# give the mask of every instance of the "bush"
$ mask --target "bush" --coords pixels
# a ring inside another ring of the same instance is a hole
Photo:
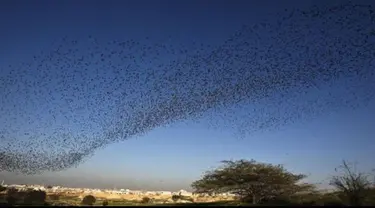
[[[151,199],[148,197],[143,197],[141,203],[146,204],[151,202]]]
[[[178,195],[173,195],[172,198],[173,201],[175,202],[179,200],[180,198],[180,196]]]
[[[47,196],[45,191],[37,190],[32,190],[24,193],[24,203],[27,204],[44,204]]]
[[[108,206],[109,202],[106,200],[105,199],[102,203],[103,206]]]
[[[92,205],[96,202],[96,198],[95,197],[91,195],[88,195],[84,197],[81,203],[83,205]]]

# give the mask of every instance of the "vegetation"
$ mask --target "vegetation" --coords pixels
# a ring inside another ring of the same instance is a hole
[[[180,195],[173,195],[172,198],[173,201],[176,202],[180,199]]]
[[[141,203],[146,204],[150,203],[151,201],[152,200],[148,197],[143,197]]]
[[[354,166],[345,161],[340,167],[336,169],[336,174],[332,177],[330,183],[337,189],[329,193],[322,193],[314,189],[313,185],[301,183],[301,180],[305,178],[305,175],[292,173],[283,168],[281,165],[273,165],[264,163],[260,163],[253,160],[239,160],[235,161],[222,161],[223,165],[215,169],[206,172],[201,179],[195,181],[192,185],[196,193],[200,194],[210,195],[218,201],[212,202],[199,202],[199,195],[195,203],[193,197],[181,195],[172,195],[173,203],[169,205],[174,206],[206,206],[251,205],[255,204],[262,205],[304,205],[314,206],[375,205],[375,181],[370,180],[375,178],[370,175],[355,170]],[[116,200],[98,199],[91,195],[85,196],[82,200],[75,196],[52,194],[47,197],[46,192],[32,189],[21,191],[13,188],[1,189],[2,193],[3,205],[47,205],[46,198],[53,205],[65,206],[69,205],[104,206],[128,206],[144,204],[150,205],[168,202],[163,199],[154,199],[146,196],[139,200],[135,199],[131,200],[120,199]],[[236,194],[235,199],[227,200],[218,197],[217,194],[227,192]]]
[[[95,197],[91,195],[86,195],[88,196],[85,196],[82,200],[81,204],[83,205],[87,205],[91,206],[94,205],[95,201],[96,203],[96,199]]]
[[[17,200],[18,191],[17,190],[13,188],[9,188],[8,190],[7,188],[6,200],[7,204],[11,206],[16,204]]]
[[[27,205],[34,205],[38,204],[40,205],[45,203],[46,199],[46,192],[38,190],[29,190],[31,191],[24,192],[24,204]]]
[[[0,192],[3,192],[7,190],[7,188],[3,186],[0,185]]]
[[[331,178],[330,184],[337,189],[336,191],[323,194],[314,189],[313,185],[299,183],[305,176],[302,174],[294,174],[286,170],[280,165],[274,165],[257,162],[253,160],[249,161],[245,160],[239,160],[235,161],[223,161],[223,166],[205,173],[201,179],[193,182],[192,186],[196,193],[204,193],[210,195],[227,192],[236,194],[238,200],[238,204],[248,204],[287,205],[315,205],[332,206],[336,205],[340,206],[347,205],[357,206],[366,205],[375,205],[375,176],[361,172],[356,171],[355,168],[345,161],[339,168],[335,169],[337,174]]]
[[[60,195],[56,194],[52,194],[51,196],[50,194],[48,198],[53,201],[58,201],[60,199]]]
[[[105,199],[102,203],[102,206],[108,206],[109,202],[106,200]]]
[[[354,166],[349,165],[348,161],[343,161],[343,163],[340,167],[335,170],[339,175],[332,177],[330,184],[334,186],[338,191],[340,197],[346,204],[354,206],[358,206],[365,205],[366,201],[369,201],[369,198],[373,195],[374,185],[375,181],[371,181],[370,175],[365,173],[356,171]]]
[[[236,161],[222,161],[223,166],[211,171],[206,172],[202,179],[193,182],[192,186],[195,190],[196,193],[203,193],[212,194],[229,192],[237,195],[242,202],[250,202],[253,204],[257,204],[263,201],[273,200],[279,198],[285,198],[299,192],[311,190],[313,186],[306,184],[297,184],[307,176],[300,174],[294,174],[289,172],[280,165],[275,165],[257,162],[254,160],[238,160]]]
[[[12,188],[8,188],[5,196],[5,200],[7,204],[12,206],[17,204],[24,205],[45,205],[46,203],[46,192],[38,190],[32,190],[20,191],[16,189]]]

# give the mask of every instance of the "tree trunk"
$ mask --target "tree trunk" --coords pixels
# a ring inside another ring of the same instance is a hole
[[[257,204],[256,197],[253,193],[252,200],[253,205]]]

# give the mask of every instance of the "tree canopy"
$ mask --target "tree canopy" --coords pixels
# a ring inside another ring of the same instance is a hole
[[[202,178],[192,183],[192,186],[196,193],[208,193],[208,194],[229,192],[238,195],[242,200],[246,201],[250,200],[254,204],[259,203],[260,201],[283,196],[289,196],[298,192],[310,190],[314,187],[309,184],[298,183],[307,176],[303,174],[295,174],[288,171],[281,165],[274,165],[265,163],[261,163],[254,160],[237,160],[235,161],[222,161],[223,165],[220,167],[210,171],[207,171]]]

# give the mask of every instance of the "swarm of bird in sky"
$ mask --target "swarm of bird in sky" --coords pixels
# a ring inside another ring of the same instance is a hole
[[[333,7],[314,7],[308,10],[297,10],[285,11],[277,21],[245,25],[220,45],[214,46],[199,44],[184,46],[178,45],[156,44],[149,40],[114,40],[106,43],[91,36],[86,39],[62,38],[50,50],[34,55],[31,61],[9,66],[0,77],[1,100],[0,151],[0,170],[33,174],[48,171],[58,171],[78,165],[97,150],[110,144],[146,134],[153,129],[181,121],[195,120],[205,116],[217,116],[211,122],[212,127],[224,120],[243,133],[273,129],[310,117],[344,106],[354,108],[373,99],[375,52],[375,15],[373,6],[344,3]],[[302,97],[336,85],[345,86],[339,97],[327,90],[326,96],[307,96],[300,102]],[[231,111],[237,106],[248,106],[239,117]]]

